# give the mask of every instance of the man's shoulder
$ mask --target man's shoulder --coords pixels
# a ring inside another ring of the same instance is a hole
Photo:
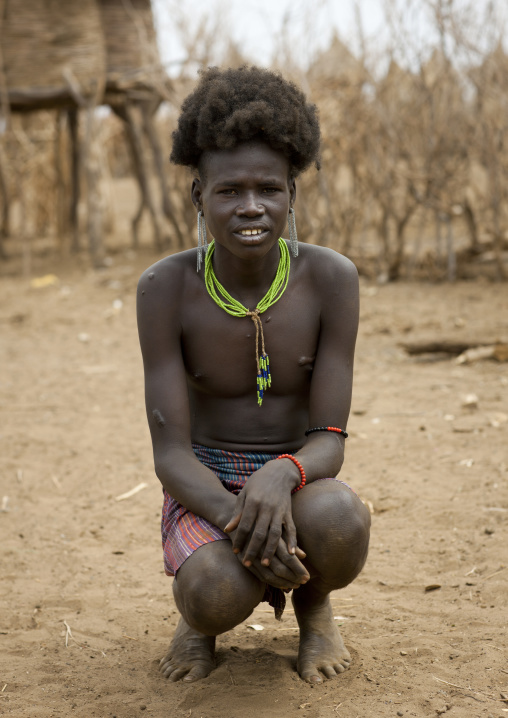
[[[176,292],[181,291],[187,279],[192,277],[192,268],[195,275],[196,249],[191,249],[170,255],[158,261],[146,269],[142,274],[138,283],[138,292],[145,292],[149,289],[151,293],[172,295]]]
[[[357,281],[358,274],[356,267],[353,262],[343,255],[336,251],[330,248],[318,245],[306,244],[300,244],[300,254],[302,261],[305,265],[306,269],[315,280],[321,285],[324,283],[335,282],[342,280]]]

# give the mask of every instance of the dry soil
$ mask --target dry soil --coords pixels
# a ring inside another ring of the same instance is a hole
[[[508,597],[508,365],[489,361],[463,366],[446,357],[407,357],[399,342],[427,338],[502,338],[508,336],[508,293],[505,286],[483,283],[378,286],[362,283],[362,313],[344,477],[373,509],[371,549],[365,570],[353,585],[333,595],[334,614],[354,659],[350,671],[315,688],[301,682],[295,671],[297,629],[291,608],[279,624],[263,603],[246,623],[218,640],[217,668],[207,679],[192,685],[166,683],[156,670],[178,619],[170,583],[163,571],[159,527],[161,489],[154,474],[143,400],[143,377],[135,323],[135,287],[139,273],[154,257],[117,254],[108,270],[85,272],[64,263],[53,269],[40,265],[39,273],[56,272],[58,283],[35,289],[27,279],[8,277],[1,280],[0,417],[0,534],[0,713],[18,717],[287,718],[362,718],[450,714],[450,718],[499,718],[508,715],[507,643]],[[121,502],[117,497],[144,482],[147,487]],[[463,403],[470,393],[478,398],[467,408]]]

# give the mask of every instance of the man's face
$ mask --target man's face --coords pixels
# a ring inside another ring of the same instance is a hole
[[[195,180],[193,186],[193,199],[196,205],[202,208],[208,228],[217,243],[239,258],[250,259],[263,257],[274,245],[282,234],[286,225],[289,208],[295,197],[295,182],[289,178],[289,166],[286,157],[263,142],[254,141],[242,144],[231,150],[218,150],[206,152],[201,163],[202,180]]]

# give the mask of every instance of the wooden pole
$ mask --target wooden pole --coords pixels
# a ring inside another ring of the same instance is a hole
[[[10,226],[10,200],[7,183],[6,176],[8,173],[6,156],[3,147],[3,137],[0,137],[0,195],[2,203],[2,214],[0,224],[0,259],[6,259],[6,255],[4,245],[4,240],[9,236]]]
[[[172,206],[164,167],[163,154],[158,135],[153,122],[153,111],[146,103],[142,103],[141,110],[144,130],[150,144],[154,158],[155,166],[160,185],[162,198],[162,207],[164,214],[170,222],[173,227],[177,240],[177,248],[181,250],[185,248],[185,241]]]
[[[161,215],[155,205],[149,184],[149,172],[143,146],[140,124],[137,118],[134,105],[126,101],[122,107],[118,106],[114,108],[117,113],[126,124],[127,134],[132,153],[133,162],[141,193],[141,205],[132,223],[133,239],[133,246],[137,247],[139,242],[138,231],[138,226],[144,207],[148,208],[152,221],[155,248],[159,252],[170,243],[165,231]]]
[[[10,201],[6,177],[6,171],[7,163],[6,156],[3,150],[3,142],[7,132],[10,128],[10,106],[1,43],[0,45],[0,106],[1,110],[0,117],[0,195],[2,199],[2,215],[0,227],[0,258],[5,259],[4,239],[9,236],[10,205]],[[0,30],[4,19],[5,8],[4,0],[0,0]]]
[[[93,267],[101,267],[104,255],[102,236],[102,207],[100,193],[100,182],[101,176],[95,132],[95,103],[92,99],[88,104],[85,113],[85,134],[82,157],[87,184],[88,212],[87,222],[89,249]]]
[[[55,120],[56,124],[54,151],[54,158],[56,189],[56,231],[57,235],[56,240],[59,247],[61,250],[67,230],[66,198],[62,147],[63,141],[63,129],[65,121],[65,112],[61,111],[57,111]]]
[[[78,212],[79,201],[80,193],[80,159],[79,136],[79,122],[78,107],[72,107],[67,112],[70,139],[71,191],[69,213],[69,219],[71,235],[71,251],[78,254],[80,247]]]
[[[77,79],[69,67],[62,72],[68,88],[76,104],[76,108],[83,108],[85,115],[85,128],[84,137],[81,147],[81,152],[77,154],[83,165],[87,188],[87,225],[89,250],[93,266],[97,268],[101,266],[104,257],[102,222],[102,206],[100,192],[100,180],[101,176],[95,128],[95,111],[100,98],[103,92],[103,88],[96,79],[88,89],[88,93],[84,93]],[[79,140],[76,123],[76,131],[74,136],[76,140],[74,147],[79,147]]]

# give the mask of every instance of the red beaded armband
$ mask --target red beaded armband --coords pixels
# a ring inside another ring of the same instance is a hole
[[[306,475],[302,465],[293,455],[289,454],[283,454],[279,456],[278,455],[277,459],[282,459],[286,458],[291,460],[297,467],[299,469],[302,481],[301,481],[300,485],[291,491],[291,495],[300,490],[305,486],[306,482]]]
[[[339,428],[328,426],[323,426],[321,427],[317,427],[309,429],[305,432],[305,437],[314,432],[321,431],[325,431],[334,432],[340,434],[346,438],[348,437],[348,433],[345,431]]]

